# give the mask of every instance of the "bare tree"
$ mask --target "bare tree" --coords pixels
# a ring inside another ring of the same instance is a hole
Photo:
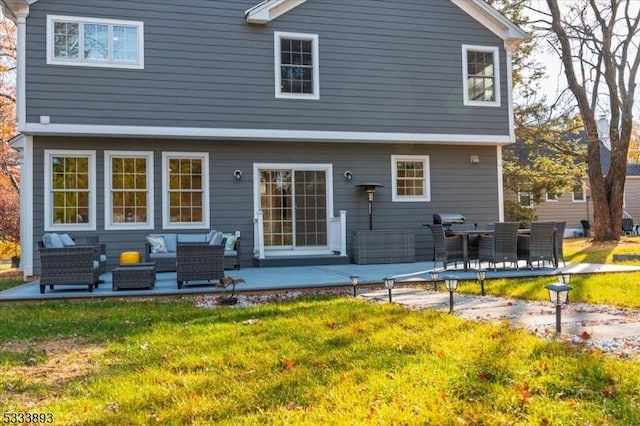
[[[546,0],[548,13],[541,12],[549,19],[543,19],[550,25],[541,29],[549,31],[551,42],[562,61],[569,88],[574,97],[583,122],[587,147],[588,174],[594,208],[594,241],[618,240],[620,236],[624,190],[630,140],[632,133],[634,98],[640,58],[639,45],[640,3],[632,0],[589,0],[561,3],[556,0]],[[610,114],[608,134],[611,151],[611,160],[605,175],[601,162],[601,152],[597,121],[597,111]]]

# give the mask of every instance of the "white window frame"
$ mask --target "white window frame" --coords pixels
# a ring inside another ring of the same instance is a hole
[[[533,200],[532,193],[528,191],[518,191],[518,205],[523,208],[532,208],[533,206]],[[522,195],[526,195],[525,194],[528,196],[529,200],[529,204],[527,205],[522,204],[522,198],[521,200]]]
[[[162,152],[162,201],[163,223],[163,229],[210,229],[210,212],[209,179],[209,153],[203,152]],[[169,200],[169,176],[168,172],[169,168],[169,160],[174,158],[191,159],[198,159],[202,160],[203,182],[203,201],[202,222],[194,223],[175,223],[170,221]]]
[[[583,198],[581,199],[576,199],[574,190],[573,187],[571,191],[572,197],[572,202],[577,203],[585,203],[586,201],[586,189],[585,185],[581,184],[580,186],[582,187],[582,194]],[[574,189],[576,185],[575,184]]]
[[[87,230],[96,231],[96,151],[92,150],[55,150],[45,149],[44,154],[44,231],[85,231]],[[87,157],[89,160],[89,207],[89,221],[86,223],[76,223],[62,224],[53,222],[52,207],[53,209],[52,190],[52,182],[51,178],[52,168],[51,162],[52,158],[57,156],[62,157]]]
[[[431,182],[430,175],[430,155],[391,155],[391,162],[392,200],[394,202],[427,202],[431,201],[431,193],[430,186]],[[420,196],[402,196],[397,194],[397,163],[401,161],[423,162],[424,170],[423,191],[424,195]]]
[[[105,202],[105,230],[129,230],[138,229],[142,230],[154,228],[154,210],[153,206],[154,200],[154,173],[153,152],[149,151],[114,151],[108,150],[104,152],[104,162]],[[147,185],[146,189],[147,195],[147,221],[134,223],[113,223],[113,210],[111,193],[112,191],[112,158],[145,158],[147,161]]]
[[[462,62],[463,86],[464,106],[471,106],[501,107],[500,73],[499,48],[494,46],[462,45]],[[495,101],[480,101],[469,99],[468,74],[468,57],[467,52],[473,51],[493,54],[494,70],[494,81]]]
[[[80,66],[89,67],[117,68],[132,69],[144,69],[144,24],[140,21],[116,20],[74,16],[47,15],[46,40],[46,58],[47,64],[52,65]],[[130,62],[114,61],[111,57],[113,53],[113,47],[111,43],[112,37],[110,36],[109,55],[109,60],[104,61],[88,60],[83,58],[83,32],[82,28],[86,24],[91,24],[108,25],[110,34],[112,30],[113,26],[120,26],[135,27],[137,30],[137,41],[138,57],[136,62]],[[69,59],[55,58],[54,53],[55,44],[54,41],[54,23],[59,21],[77,24],[80,26],[79,37],[80,52],[81,58]]]
[[[274,54],[275,98],[292,99],[318,100],[320,98],[319,75],[319,40],[317,34],[311,34],[274,31]],[[310,40],[312,43],[313,69],[313,93],[309,94],[305,93],[283,93],[281,90],[281,38],[301,40]]]
[[[557,202],[559,197],[559,194],[547,191],[546,194],[546,201],[549,202]]]

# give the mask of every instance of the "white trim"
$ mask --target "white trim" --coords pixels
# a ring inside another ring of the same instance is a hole
[[[296,247],[289,250],[285,249],[271,249],[267,252],[271,254],[284,255],[288,251],[293,251],[299,254],[303,252],[310,255],[315,250],[322,250],[323,254],[330,254],[331,241],[329,241],[330,235],[330,223],[334,208],[333,203],[334,196],[333,191],[333,165],[330,163],[253,163],[253,199],[255,212],[261,212],[260,170],[264,169],[269,170],[290,170],[295,171],[299,170],[312,171],[325,171],[326,175],[326,207],[327,245],[320,247]],[[329,251],[328,253],[324,249]]]
[[[392,192],[392,202],[427,202],[431,201],[431,193],[430,188],[431,184],[430,169],[430,155],[391,155],[391,170]],[[424,163],[424,175],[423,184],[424,196],[399,196],[397,193],[397,161],[418,161]]]
[[[116,68],[125,69],[144,69],[144,25],[142,21],[133,21],[95,18],[75,16],[47,15],[46,32],[46,63],[49,65],[56,65],[90,67]],[[63,21],[77,24],[80,26],[78,39],[79,49],[81,58],[75,59],[63,59],[54,57],[53,28],[54,21]],[[109,26],[109,59],[104,61],[88,60],[83,57],[83,35],[82,26],[85,24],[100,24]],[[123,26],[136,28],[137,32],[137,59],[135,62],[115,61],[110,57],[113,53],[113,47],[111,41],[113,37],[111,33],[114,26]]]
[[[558,202],[558,198],[561,196],[559,194],[546,192],[545,195],[545,201],[548,202]],[[555,198],[549,198],[549,195],[551,194],[555,195]]]
[[[154,229],[154,176],[154,157],[152,151],[117,151],[105,150],[104,155],[104,212],[105,222],[104,226],[105,230],[139,230]],[[112,212],[111,184],[112,180],[111,159],[114,158],[145,158],[147,161],[147,186],[146,190],[147,194],[147,221],[144,223],[113,223]]]
[[[266,24],[306,1],[307,0],[266,0],[245,11],[245,16],[246,22],[254,24]]]
[[[17,35],[16,56],[17,61],[16,80],[16,116],[18,129],[26,124],[26,37],[26,19],[29,13],[29,6],[21,8],[16,14]]]
[[[463,92],[464,106],[470,106],[501,107],[500,72],[500,59],[499,48],[495,46],[483,46],[462,44],[462,60]],[[478,101],[469,99],[468,74],[468,51],[488,53],[492,53],[494,73],[493,77],[494,81],[494,101]]]
[[[505,43],[505,48],[506,56],[505,61],[507,73],[506,79],[507,85],[507,104],[508,108],[509,130],[509,134],[513,142],[515,142],[515,117],[513,95],[513,54],[514,46]]]
[[[294,99],[317,100],[320,98],[319,75],[319,43],[317,34],[311,34],[275,31],[274,34],[274,75],[275,97],[285,99]],[[313,84],[313,93],[309,94],[305,93],[285,93],[281,92],[281,38],[287,38],[299,40],[311,41],[312,45]]]
[[[504,189],[503,166],[503,158],[502,149],[501,145],[496,147],[497,175],[497,185],[498,207],[498,220],[502,222],[505,216],[504,213]]]
[[[210,225],[209,166],[209,152],[162,152],[162,223],[163,229],[171,230],[194,229],[209,229]],[[203,221],[198,223],[171,223],[170,218],[168,196],[168,160],[171,158],[188,158],[201,159],[203,175],[202,181],[203,185]]]
[[[500,38],[504,40],[508,40],[513,43],[518,43],[530,37],[528,33],[524,31],[506,18],[494,8],[487,4],[485,0],[452,0],[450,1],[464,11]]]
[[[96,231],[96,218],[97,214],[96,205],[96,150],[75,150],[53,149],[44,149],[44,156],[44,231]],[[54,156],[69,157],[87,157],[89,160],[88,164],[89,184],[88,193],[89,191],[89,221],[86,223],[77,223],[61,224],[53,223],[51,211],[53,204],[51,198],[51,158]]]
[[[56,135],[83,136],[114,136],[201,139],[216,139],[273,140],[287,140],[321,142],[405,143],[464,144],[482,144],[486,145],[509,144],[513,142],[509,135],[440,134],[434,133],[359,132],[296,130],[256,129],[202,128],[172,127],[91,125],[57,124],[47,124],[29,123],[21,131],[26,134],[52,136]]]
[[[533,208],[533,197],[531,192],[529,191],[518,191],[517,193],[518,201],[518,205],[523,208]],[[524,194],[528,195],[529,199],[529,204],[527,205],[523,205],[521,199],[521,195],[525,195]]]
[[[34,249],[34,234],[33,203],[34,199],[33,176],[34,165],[33,152],[33,138],[30,136],[24,136],[22,140],[23,145],[20,151],[21,161],[20,166],[21,170],[20,187],[20,238],[21,246],[20,265],[25,279],[33,275],[34,271],[33,263],[34,259],[33,253]]]

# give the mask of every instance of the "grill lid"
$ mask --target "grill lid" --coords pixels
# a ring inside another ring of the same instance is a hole
[[[465,223],[465,218],[462,214],[458,213],[433,213],[433,224],[441,224],[445,225],[450,224],[460,224]]]

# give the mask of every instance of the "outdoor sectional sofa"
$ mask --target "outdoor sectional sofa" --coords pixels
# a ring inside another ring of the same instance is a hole
[[[240,269],[239,261],[240,245],[240,236],[238,231],[231,233],[224,233],[217,231],[211,231],[206,233],[191,234],[181,233],[159,233],[149,234],[146,238],[144,256],[144,262],[155,262],[155,267],[157,272],[172,272],[176,270],[177,243],[198,243],[224,246],[224,269]]]

